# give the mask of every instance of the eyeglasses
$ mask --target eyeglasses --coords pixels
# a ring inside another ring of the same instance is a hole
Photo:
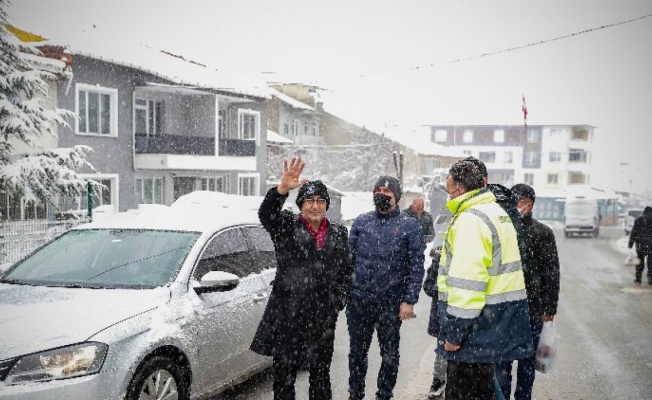
[[[304,203],[313,204],[324,205],[326,204],[326,200],[322,198],[318,198],[316,199],[306,199],[303,201]]]

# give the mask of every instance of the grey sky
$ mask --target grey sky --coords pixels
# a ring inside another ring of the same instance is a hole
[[[309,82],[324,88],[325,108],[357,123],[377,129],[393,129],[407,135],[415,126],[426,124],[522,124],[521,95],[526,95],[530,124],[587,124],[596,126],[594,183],[609,185],[623,179],[618,170],[619,162],[629,162],[637,172],[633,185],[652,189],[652,180],[648,175],[652,133],[652,17],[518,50],[457,62],[453,61],[534,43],[651,14],[652,1],[563,0],[448,1],[276,0],[259,1],[129,0],[14,0],[8,14],[19,27],[39,34],[63,36],[90,30],[105,32],[108,40],[135,40],[179,53],[222,70],[256,74],[266,72],[269,80]]]

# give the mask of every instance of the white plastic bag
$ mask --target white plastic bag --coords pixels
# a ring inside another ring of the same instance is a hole
[[[535,369],[543,373],[549,372],[552,368],[556,357],[558,337],[553,321],[544,322],[535,358]]]
[[[625,260],[625,266],[634,266],[638,265],[640,260],[639,259],[636,255],[634,251],[631,248]]]

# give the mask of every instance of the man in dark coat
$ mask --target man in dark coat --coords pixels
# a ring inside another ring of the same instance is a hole
[[[424,237],[424,243],[430,243],[434,238],[434,224],[432,216],[430,213],[424,210],[424,199],[421,197],[416,197],[412,202],[411,206],[403,212],[416,219],[419,223],[422,229]]]
[[[349,366],[349,391],[351,400],[360,400],[364,398],[369,349],[374,330],[376,330],[382,359],[377,381],[376,400],[391,400],[398,373],[400,329],[402,321],[413,317],[413,306],[418,300],[424,273],[424,253],[423,234],[418,222],[400,211],[397,205],[402,193],[399,181],[392,176],[380,176],[374,186],[373,195],[375,210],[358,216],[351,227],[349,242],[354,263],[354,280],[346,312],[350,341]]]
[[[648,267],[647,272],[648,285],[652,287],[652,271],[649,264],[652,253],[652,207],[648,206],[644,208],[643,214],[635,220],[630,236],[628,247],[633,248],[634,244],[636,245],[635,249],[639,262],[636,266],[635,275],[635,284],[641,284],[642,274],[645,267],[645,259],[647,258]]]
[[[290,165],[284,160],[284,171],[279,186],[268,191],[259,209],[259,218],[274,243],[277,260],[277,270],[268,304],[251,345],[253,352],[273,357],[274,400],[295,400],[294,386],[298,370],[308,367],[310,375],[309,400],[332,400],[330,372],[334,342],[334,334],[338,313],[345,307],[352,279],[352,266],[348,243],[348,234],[345,227],[331,222],[325,217],[330,201],[326,186],[319,181],[308,181],[299,177],[305,165],[300,158],[292,158]],[[290,191],[300,186],[296,202],[301,212],[299,216],[281,208]]]
[[[537,348],[544,322],[553,321],[557,311],[560,284],[559,261],[554,233],[549,227],[532,218],[532,210],[536,197],[533,188],[525,184],[516,184],[511,189],[512,194],[517,202],[518,209],[522,217],[521,221],[524,229],[525,247],[527,254],[527,267],[524,271],[530,319],[530,327],[532,334],[534,348]],[[516,389],[514,397],[517,400],[530,400],[535,376],[535,356],[518,360]],[[508,361],[497,365],[497,375],[505,398],[509,399],[511,391],[511,380],[512,362]]]
[[[441,248],[431,250],[432,262],[426,273],[426,278],[423,285],[423,290],[432,300],[428,328],[428,334],[436,338],[439,336],[440,328],[438,308],[438,296],[437,281],[439,264],[441,256]],[[433,378],[428,395],[429,400],[439,399],[443,397],[446,380],[446,374],[447,364],[446,360],[437,354],[433,366]]]

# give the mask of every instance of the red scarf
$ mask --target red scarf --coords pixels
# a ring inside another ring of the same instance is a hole
[[[314,230],[306,219],[301,214],[299,218],[301,220],[308,230],[311,236],[316,242],[316,247],[318,251],[322,250],[325,244],[327,228],[327,218],[324,217],[320,223],[319,227],[317,231]]]

